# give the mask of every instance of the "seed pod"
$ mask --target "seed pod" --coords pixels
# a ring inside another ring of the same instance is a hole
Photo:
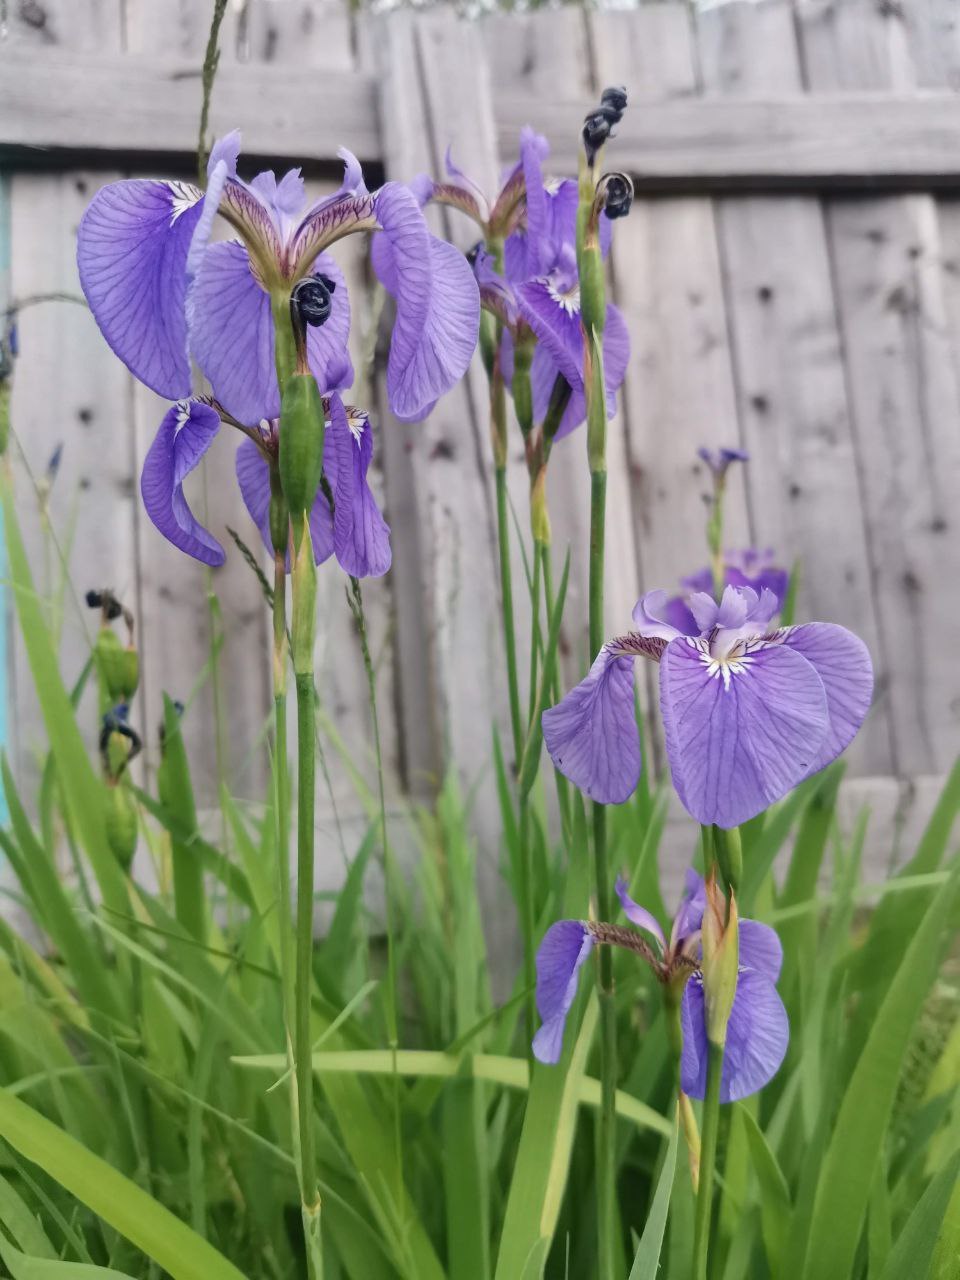
[[[309,511],[312,507],[319,485],[322,471],[325,418],[322,400],[313,375],[296,373],[287,378],[281,405],[279,467],[284,496],[291,516]]]
[[[129,871],[136,850],[138,829],[137,812],[132,796],[126,786],[112,785],[106,787],[106,800],[105,823],[109,846],[124,870]]]
[[[123,647],[118,637],[109,627],[103,627],[99,631],[95,647],[95,659],[110,705],[130,701],[137,690],[139,679],[139,661],[137,651],[131,647]]]

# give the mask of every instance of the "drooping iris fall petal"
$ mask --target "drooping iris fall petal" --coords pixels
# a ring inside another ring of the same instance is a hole
[[[156,527],[174,546],[204,563],[215,567],[223,563],[225,556],[222,546],[196,519],[190,510],[183,492],[183,480],[198,466],[220,428],[220,418],[210,406],[198,401],[181,401],[168,411],[146,456],[141,478],[141,492],[146,512]]]

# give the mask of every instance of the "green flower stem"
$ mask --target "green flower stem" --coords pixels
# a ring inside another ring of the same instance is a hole
[[[725,829],[713,826],[713,847],[724,885],[728,892],[738,893],[742,876],[742,842],[739,828]]]
[[[569,853],[572,834],[569,782],[557,768],[553,769],[564,844]],[[546,615],[548,619],[553,618],[555,597],[552,574],[551,559],[551,548],[549,544],[542,547],[543,561],[542,576]],[[551,700],[554,704],[560,700],[558,663],[554,663],[551,682]]]
[[[710,1229],[720,1111],[720,1090],[724,1048],[709,1041],[706,1090],[702,1113],[699,1182],[695,1212],[693,1280],[707,1280]]]
[[[509,535],[507,475],[505,466],[496,466],[495,471],[498,545],[504,645],[506,660],[511,723],[514,751],[514,758],[518,766],[523,744],[523,736],[519,686]]]

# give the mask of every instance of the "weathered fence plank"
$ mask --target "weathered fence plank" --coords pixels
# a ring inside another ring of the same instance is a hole
[[[898,772],[909,774],[945,772],[956,754],[960,720],[960,671],[939,638],[951,624],[953,602],[942,584],[960,579],[960,545],[952,534],[954,514],[960,504],[960,393],[948,336],[935,205],[929,195],[832,203],[828,204],[828,220],[869,541],[874,564],[874,590],[880,625],[881,667],[887,671],[894,730],[894,762]],[[853,2],[841,7],[828,24],[818,8],[802,3],[798,8],[809,86],[815,91],[906,79],[904,34],[899,13]],[[859,59],[843,56],[856,41]]]
[[[774,547],[785,564],[797,558],[801,569],[798,617],[834,621],[854,629],[879,657],[878,635],[859,484],[846,397],[842,354],[821,205],[815,198],[796,196],[750,196],[719,199],[717,209],[741,430],[752,459],[744,472],[756,543]],[[697,26],[701,69],[707,91],[738,95],[802,89],[791,3],[787,0],[769,0],[761,6],[733,2],[701,13]],[[851,750],[851,769],[868,775],[892,772],[889,709],[883,699]],[[835,535],[827,541],[821,532],[828,521]]]

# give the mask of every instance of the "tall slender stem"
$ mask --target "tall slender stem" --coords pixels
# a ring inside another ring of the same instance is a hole
[[[523,736],[518,671],[509,534],[507,477],[505,465],[495,467],[495,478],[497,513],[497,526],[503,633],[507,671],[511,724],[515,762],[518,767],[523,745]]]
[[[577,232],[577,255],[584,348],[583,373],[587,415],[587,451],[591,482],[589,577],[589,640],[591,661],[598,655],[604,640],[603,606],[605,545],[607,405],[603,365],[603,338],[606,309],[604,273],[599,237],[599,219],[603,200],[598,196],[595,168],[582,157],[580,175]],[[616,1016],[612,959],[607,948],[598,948],[597,974],[600,1029],[601,1104],[597,1148],[598,1169],[599,1269],[601,1280],[613,1280],[619,1269],[617,1261],[615,1105],[617,1074]],[[606,845],[606,814],[603,806],[594,802],[592,814],[595,897],[599,919],[611,919],[612,887]]]
[[[695,1214],[693,1280],[707,1280],[708,1255],[719,1121],[720,1091],[724,1048],[708,1041],[708,1060],[706,1089],[702,1115],[699,1181]]]

